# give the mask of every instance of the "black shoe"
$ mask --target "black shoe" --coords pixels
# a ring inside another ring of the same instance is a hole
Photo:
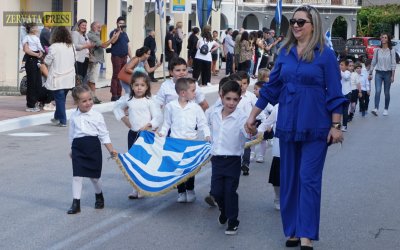
[[[104,199],[102,191],[100,194],[95,194],[96,199],[95,204],[95,209],[103,209],[104,207]]]
[[[118,100],[118,96],[112,96],[111,98],[111,102],[117,101]]]
[[[227,218],[224,214],[221,213],[223,212],[221,212],[218,218],[218,221],[219,225],[225,225],[228,219]]]
[[[300,249],[303,250],[313,250],[313,247],[311,246],[300,246]]]
[[[93,98],[93,103],[96,104],[101,104],[102,103],[95,95]]]
[[[286,242],[286,247],[297,247],[300,243],[300,239],[288,239]]]
[[[225,231],[225,234],[228,235],[236,235],[238,230],[239,221],[235,222],[237,223],[228,223],[228,227]]]
[[[158,80],[154,78],[153,79],[152,77],[151,82],[158,82]]]
[[[208,196],[204,198],[206,199],[204,199],[207,204],[211,207],[216,207],[217,205],[214,198],[212,198],[214,197],[210,195]]]
[[[241,169],[243,173],[244,176],[248,176],[249,174],[249,168],[247,164],[243,164],[241,167]]]
[[[73,199],[73,202],[70,209],[67,212],[67,214],[75,214],[81,212],[80,207],[80,199]]]

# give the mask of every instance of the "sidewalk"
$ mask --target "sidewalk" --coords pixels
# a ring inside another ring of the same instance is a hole
[[[49,123],[51,118],[53,118],[54,111],[41,111],[37,113],[27,112],[25,111],[26,107],[26,96],[0,96],[0,132],[2,132],[31,126]],[[101,79],[97,85],[103,87],[96,89],[96,96],[104,103],[93,106],[98,112],[108,112],[112,110],[113,104],[110,100],[111,99],[110,88],[110,79]],[[218,84],[220,80],[224,75],[222,71],[218,76],[212,76],[211,82],[213,86],[201,87],[205,94],[209,93],[216,92],[218,88]],[[67,109],[67,118],[69,116],[76,106],[75,107],[70,91],[67,97],[66,107]],[[152,94],[155,95],[158,91],[163,80],[161,79],[156,83],[152,83]]]

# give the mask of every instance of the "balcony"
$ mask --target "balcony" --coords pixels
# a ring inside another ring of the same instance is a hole
[[[283,4],[289,4],[300,5],[304,4],[315,5],[322,5],[327,6],[331,5],[338,6],[358,6],[358,1],[356,0],[283,0]],[[237,0],[237,3],[240,5],[263,4],[276,4],[277,0]],[[232,2],[230,1],[225,1],[228,2]]]

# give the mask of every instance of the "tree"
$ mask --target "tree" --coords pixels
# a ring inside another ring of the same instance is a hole
[[[400,22],[400,4],[388,4],[381,6],[376,6],[364,7],[359,10],[357,16],[358,19],[357,24],[357,30],[358,36],[373,36],[377,37],[383,32],[392,32],[393,25]]]

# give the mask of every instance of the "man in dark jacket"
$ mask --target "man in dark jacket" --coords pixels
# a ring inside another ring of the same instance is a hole
[[[148,36],[145,38],[144,42],[144,46],[150,48],[151,53],[149,58],[148,59],[148,63],[150,67],[154,67],[156,63],[156,54],[155,56],[156,48],[155,32],[152,30],[151,30],[148,32]],[[157,82],[157,81],[154,77],[154,72],[150,73],[149,74],[152,82]]]

